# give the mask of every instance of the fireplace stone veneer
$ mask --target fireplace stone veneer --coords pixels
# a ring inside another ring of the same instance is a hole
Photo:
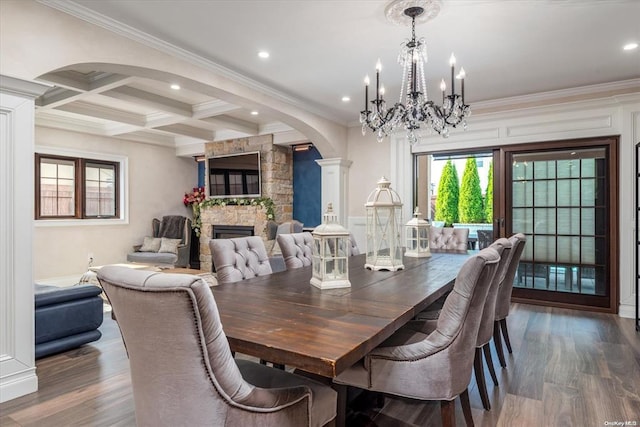
[[[236,232],[232,237],[224,227],[233,226],[237,231],[243,229],[245,230],[252,229],[254,235],[260,236],[265,243],[265,247],[270,247],[270,242],[268,244],[266,231],[268,219],[267,218],[266,209],[260,206],[248,205],[243,205],[239,206],[233,205],[221,206],[218,205],[214,206],[206,207],[201,210],[201,217],[202,223],[200,239],[200,269],[206,271],[212,271],[212,263],[209,242],[214,236],[214,229],[223,225],[223,231],[227,236],[217,236],[220,238],[239,237]]]

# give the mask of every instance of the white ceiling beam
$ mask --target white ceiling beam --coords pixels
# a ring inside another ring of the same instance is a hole
[[[227,116],[218,116],[216,117],[210,117],[201,119],[201,121],[209,123],[213,125],[218,129],[227,129],[232,130],[243,133],[249,135],[258,135],[259,125],[243,120]]]
[[[279,145],[290,145],[302,143],[309,142],[309,138],[308,138],[303,134],[295,130],[283,132],[273,134],[273,143]]]
[[[152,108],[186,117],[192,117],[192,112],[191,105],[168,98],[131,87],[119,87],[102,93],[103,95],[124,101],[142,105]]]
[[[75,78],[68,74],[58,73],[46,73],[37,80],[53,84],[58,87],[64,88],[80,92],[86,92],[90,89],[89,82],[85,79],[81,79]]]
[[[175,138],[170,135],[162,135],[157,133],[153,133],[145,131],[136,132],[113,136],[116,138],[129,140],[155,145],[163,146],[168,147],[173,147],[175,144]]]
[[[218,99],[215,100],[198,104],[192,106],[193,112],[192,118],[197,119],[201,119],[221,115],[229,112],[241,110],[242,107],[232,104],[226,102]]]
[[[124,123],[141,127],[145,126],[146,122],[146,118],[142,115],[127,112],[90,103],[78,101],[60,106],[56,109],[60,110],[88,116],[106,120]]]
[[[51,90],[37,98],[35,102],[36,106],[40,109],[53,109],[59,106],[73,101],[80,98],[84,94],[74,90],[70,90],[62,88],[56,88]]]
[[[194,127],[182,124],[172,124],[174,125],[163,126],[155,128],[155,129],[173,133],[190,137],[201,139],[207,141],[212,141],[214,138],[214,132],[209,130]]]

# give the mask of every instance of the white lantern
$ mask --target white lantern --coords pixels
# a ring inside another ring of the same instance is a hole
[[[390,182],[383,176],[378,182],[377,188],[370,194],[365,205],[366,211],[366,255],[365,268],[376,270],[384,270],[393,271],[404,269],[402,258],[402,238],[401,234],[402,220],[402,203],[397,193],[390,188]]]
[[[312,276],[310,284],[321,289],[328,289],[350,287],[351,284],[348,278],[349,258],[348,250],[349,236],[349,232],[337,222],[337,218],[332,209],[332,205],[330,202],[323,217],[323,223],[314,229],[312,233],[314,240],[312,254]]]
[[[421,215],[417,206],[413,215],[414,216],[406,225],[406,236],[405,234],[406,247],[405,256],[419,258],[432,256],[431,255],[429,244],[429,234],[430,224],[426,221],[419,218]]]

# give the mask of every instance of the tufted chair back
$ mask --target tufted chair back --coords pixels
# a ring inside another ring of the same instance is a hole
[[[269,260],[264,243],[261,237],[257,236],[246,237],[227,239],[213,239],[209,242],[212,258],[213,265],[215,266],[218,283],[230,283],[272,273],[272,269]]]
[[[519,233],[510,237],[509,240],[512,244],[511,255],[503,278],[502,279],[499,287],[495,310],[495,320],[501,320],[506,318],[509,313],[511,299],[511,295],[516,272],[526,241],[524,234]]]
[[[438,319],[429,321],[413,321],[398,330],[380,346],[374,349],[365,357],[363,366],[357,364],[335,377],[334,382],[421,400],[441,400],[450,401],[467,389],[471,376],[478,330],[487,293],[499,262],[499,256],[494,249],[488,248],[470,257],[459,271],[452,291],[447,298]]]
[[[222,426],[321,426],[335,416],[335,392],[328,388],[286,372],[268,368],[246,360],[235,362],[221,324],[219,312],[209,285],[195,275],[167,274],[106,265],[98,273],[98,278],[113,308],[128,353],[137,426],[195,426],[199,425]]]
[[[312,256],[313,238],[310,232],[304,232],[300,233],[282,234],[277,236],[277,241],[283,255],[287,269],[295,269],[311,265],[312,261]]]
[[[434,227],[430,228],[429,240],[430,238],[430,249],[435,250],[462,250],[466,251],[468,248],[468,244],[469,228]]]
[[[489,247],[495,250],[500,256],[500,260],[498,264],[497,270],[489,289],[484,307],[483,313],[477,340],[476,346],[481,347],[489,342],[493,334],[494,319],[496,303],[500,284],[504,279],[509,263],[512,244],[507,238],[500,238],[493,243]]]

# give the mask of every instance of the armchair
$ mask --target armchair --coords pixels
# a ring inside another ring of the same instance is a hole
[[[155,217],[152,221],[152,236],[145,237],[143,244],[134,246],[134,252],[127,254],[127,261],[152,264],[165,264],[177,267],[188,267],[190,258],[191,219],[181,216],[163,216],[161,221]]]
[[[348,386],[421,400],[439,400],[441,404],[442,425],[446,427],[456,426],[454,404],[455,397],[460,397],[467,425],[473,425],[472,417],[467,388],[471,378],[477,336],[487,294],[500,260],[495,249],[488,248],[468,259],[458,273],[453,289],[446,301],[438,320],[421,322],[413,320],[397,331],[380,346],[374,349],[363,359],[334,378],[334,385]]]
[[[128,353],[137,426],[226,426],[319,427],[331,422],[336,416],[336,392],[329,387],[307,378],[244,360],[234,360],[221,321],[217,306],[208,284],[195,275],[167,274],[136,270],[107,265],[99,271],[98,277],[118,319],[118,324]]]

